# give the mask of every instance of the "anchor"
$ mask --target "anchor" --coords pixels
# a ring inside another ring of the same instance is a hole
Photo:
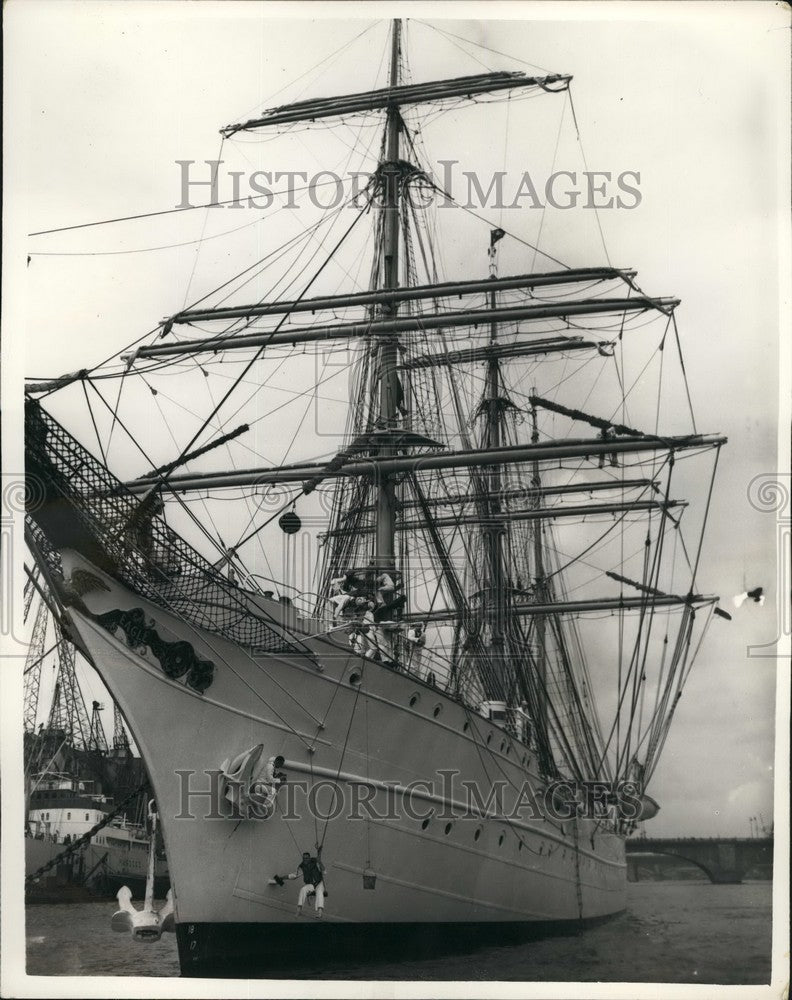
[[[155,804],[152,799],[148,805],[148,814],[151,830],[145,898],[143,910],[137,910],[132,903],[132,891],[125,885],[117,893],[119,908],[113,915],[111,922],[112,930],[121,933],[130,931],[134,940],[141,942],[152,943],[159,940],[163,932],[175,932],[173,893],[169,888],[164,906],[158,911],[154,909],[154,875],[155,867],[157,814]]]
[[[230,759],[226,759],[221,765],[224,797],[231,803],[237,813],[246,812],[254,776],[264,749],[263,744],[258,744]]]
[[[284,773],[277,769],[285,763],[281,756],[269,758],[262,772],[258,770],[264,749],[263,744],[258,744],[232,758],[226,759],[221,765],[223,796],[232,805],[232,816],[239,818],[269,818],[273,813],[277,791],[285,777]]]

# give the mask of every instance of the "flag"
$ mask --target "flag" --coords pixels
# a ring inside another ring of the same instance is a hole
[[[506,235],[506,232],[501,228],[496,228],[491,231],[491,235],[490,246],[492,247]]]

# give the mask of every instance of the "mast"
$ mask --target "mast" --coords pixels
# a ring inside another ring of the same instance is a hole
[[[489,470],[488,513],[490,523],[483,531],[487,557],[488,580],[484,590],[490,605],[491,650],[498,682],[502,685],[507,622],[507,608],[508,598],[504,568],[503,545],[506,525],[501,517],[502,507],[500,495],[501,485],[501,467],[494,464]],[[483,407],[486,421],[484,443],[486,448],[497,451],[501,448],[503,411],[508,402],[502,395],[500,361],[494,349],[488,359]],[[490,261],[490,281],[497,280],[497,242],[504,235],[502,230],[495,229],[491,233],[488,253]],[[489,347],[497,348],[498,323],[493,321],[490,325]],[[489,307],[494,311],[497,305],[495,287],[489,291]]]
[[[384,206],[383,285],[385,289],[396,289],[399,283],[399,190],[400,186],[399,145],[400,116],[397,104],[393,103],[387,107],[385,161],[380,164],[385,188]],[[396,507],[393,478],[386,472],[380,471],[377,484],[377,501],[375,566],[382,570],[395,570],[395,533]],[[398,336],[394,333],[381,342],[379,354],[380,376],[379,425],[388,430],[396,427],[399,401],[398,358]],[[394,19],[392,27],[390,77],[390,88],[399,86],[399,65],[401,34],[401,20]],[[386,319],[394,319],[398,310],[398,301],[390,300],[383,304],[383,314]],[[396,450],[392,444],[385,444],[379,452],[385,458],[395,456]]]
[[[535,660],[539,683],[537,692],[539,709],[538,730],[547,733],[547,668],[545,615],[537,614],[535,618],[536,654]],[[535,599],[538,606],[547,603],[546,583],[544,577],[544,565],[542,543],[542,522],[538,519],[534,525],[534,555]],[[538,461],[533,461],[532,486],[536,491],[536,508],[542,507],[541,480],[540,469]],[[539,440],[536,405],[532,403],[531,407],[532,429],[531,444],[537,444]],[[535,397],[537,393],[533,389],[530,396]]]

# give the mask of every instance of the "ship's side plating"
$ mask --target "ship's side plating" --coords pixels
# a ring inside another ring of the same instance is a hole
[[[544,807],[543,786],[531,749],[431,686],[367,660],[322,637],[308,640],[312,654],[256,654],[186,624],[129,592],[77,554],[63,552],[64,570],[87,569],[108,587],[83,597],[91,616],[71,610],[80,638],[127,718],[149,768],[159,808],[175,894],[178,925],[289,923],[312,918],[296,916],[296,882],[270,886],[273,876],[294,871],[302,853],[322,846],[329,895],[324,918],[328,922],[387,923],[562,921],[599,917],[623,909],[625,885],[623,839],[604,824],[588,820],[562,822],[536,813]],[[278,809],[268,818],[215,817],[218,799],[206,794],[223,762],[260,743],[266,755],[282,754],[290,783],[313,793],[292,795],[285,786],[278,793]],[[165,675],[149,649],[130,647],[120,629],[114,636],[91,615],[137,607],[165,633],[183,639],[216,665],[213,681],[203,694]],[[486,800],[499,780],[503,786],[503,809]],[[364,875],[376,875],[374,890],[365,888]]]

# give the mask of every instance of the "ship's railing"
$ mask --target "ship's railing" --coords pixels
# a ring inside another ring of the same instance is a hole
[[[311,620],[321,625],[333,626],[333,615],[329,609],[325,610],[320,595],[310,591],[297,593],[291,597],[292,604],[302,618]]]
[[[308,630],[316,637],[327,637],[399,672],[413,677],[451,696],[466,701],[458,690],[451,691],[451,668],[448,659],[429,647],[420,647],[405,638],[406,623],[385,625],[363,621],[362,615],[336,618],[331,614],[320,616],[312,614]],[[355,633],[365,632],[365,641],[353,641]]]
[[[29,487],[28,524],[38,547],[53,569],[60,570],[58,548],[74,548],[139,595],[196,626],[220,634],[234,643],[268,652],[300,651],[299,641],[292,638],[260,608],[254,612],[240,589],[166,524],[160,499],[154,492],[142,500],[133,494],[32,399],[26,403],[26,473]]]

